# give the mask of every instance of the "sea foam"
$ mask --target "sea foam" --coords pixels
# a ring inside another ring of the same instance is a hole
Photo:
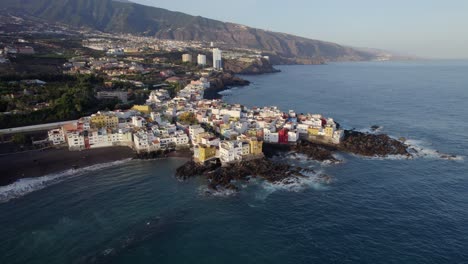
[[[405,141],[405,144],[408,145],[408,148],[411,154],[416,158],[442,159],[445,160],[463,161],[464,157],[462,156],[449,154],[440,152],[430,147],[430,144],[422,140],[414,140],[410,139]]]
[[[114,166],[125,163],[132,159],[126,159],[124,160],[117,161],[106,163],[98,164],[90,166],[77,169],[70,169],[62,172],[56,173],[51,174],[39,177],[30,178],[26,178],[20,179],[13,183],[12,184],[0,187],[0,203],[8,202],[13,199],[19,198],[32,192],[40,190],[57,183],[62,182],[62,181],[88,172],[102,169]]]
[[[301,173],[306,177],[294,177],[296,176],[289,177],[278,182],[272,182],[262,181],[260,185],[261,190],[255,194],[256,199],[261,200],[265,200],[269,195],[278,191],[287,192],[294,192],[298,193],[310,189],[318,191],[324,191],[329,189],[329,185],[335,180],[329,176],[327,176],[321,171],[316,172],[308,171],[302,171]]]

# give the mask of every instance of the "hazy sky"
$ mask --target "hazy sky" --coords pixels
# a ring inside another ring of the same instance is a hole
[[[351,46],[377,48],[390,50],[418,56],[440,58],[468,58],[468,0],[320,0],[291,0],[287,1],[271,0],[197,0],[132,0],[135,2],[206,17],[228,22],[232,22],[273,31],[289,33],[310,38],[329,41]]]

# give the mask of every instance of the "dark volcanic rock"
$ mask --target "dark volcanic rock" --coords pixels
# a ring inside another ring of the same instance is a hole
[[[231,72],[235,74],[256,74],[273,73],[280,72],[280,70],[274,68],[271,63],[267,59],[263,58],[259,58],[248,62],[237,60],[224,60],[224,70]]]
[[[248,181],[250,177],[259,177],[271,182],[280,182],[290,177],[306,177],[301,172],[303,168],[294,167],[287,164],[274,162],[264,159],[258,159],[256,160],[239,162],[222,167],[218,164],[201,165],[191,161],[178,168],[175,175],[180,179],[185,179],[196,176],[205,176],[209,182],[208,186],[210,189],[217,190],[224,189],[237,190],[237,187],[233,183],[233,181]]]
[[[264,154],[268,157],[272,157],[281,153],[292,151],[306,155],[308,158],[320,161],[330,160],[331,161],[338,161],[333,156],[333,151],[337,151],[337,148],[332,146],[315,143],[307,141],[301,141],[296,145],[278,144],[274,144],[264,143],[263,150]]]
[[[202,165],[191,160],[180,167],[176,170],[176,177],[182,180],[185,180],[191,177],[204,175],[209,172],[215,169],[220,167],[220,165],[218,164],[214,164],[210,163],[206,165]]]
[[[318,143],[304,140],[300,141],[295,146],[264,143],[264,152],[267,157],[271,157],[281,153],[292,151],[307,155],[309,158],[320,161],[324,161],[328,160],[333,162],[337,161],[332,154],[336,151],[341,151],[366,156],[377,156],[384,157],[390,155],[405,155],[409,157],[411,155],[408,151],[408,146],[398,140],[391,138],[387,135],[383,134],[372,134],[346,130],[345,133],[345,138],[341,144],[337,145]]]
[[[322,145],[310,142],[305,141],[301,141],[295,146],[293,146],[292,150],[306,155],[310,158],[320,161],[330,160],[331,161],[338,161],[333,156],[333,151],[337,150],[331,146]]]
[[[217,94],[220,92],[234,86],[246,86],[250,84],[250,82],[241,78],[237,77],[230,73],[220,73],[210,78],[210,88],[206,89],[204,93],[204,98],[207,99],[217,99],[221,98],[221,95]]]
[[[357,154],[365,156],[377,156],[400,155],[405,155],[410,156],[407,150],[408,146],[403,143],[384,134],[377,134],[379,135],[365,133],[354,131],[350,131],[346,130],[345,133],[345,138],[343,142],[339,145],[339,149],[343,151]]]

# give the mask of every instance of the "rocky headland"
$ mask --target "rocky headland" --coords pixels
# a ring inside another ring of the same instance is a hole
[[[246,86],[250,84],[250,82],[234,75],[233,73],[220,72],[210,77],[209,82],[210,80],[210,87],[204,91],[204,99],[219,99],[222,97],[219,92],[229,89],[230,87],[241,86]]]
[[[359,132],[357,131],[345,130],[345,138],[342,143],[337,146],[338,150],[346,152],[360,155],[365,156],[374,156],[385,157],[391,155],[403,155],[409,157],[412,155],[408,152],[408,147],[405,143],[400,140],[394,139],[385,134],[375,134]]]
[[[235,74],[242,74],[246,75],[253,74],[258,74],[273,73],[280,72],[280,70],[274,68],[268,59],[262,58],[255,58],[251,59],[226,59],[224,62],[224,70],[228,72]]]
[[[296,179],[306,177],[303,173],[308,172],[316,173],[308,168],[302,168],[274,160],[273,157],[279,155],[287,153],[297,154],[298,153],[306,155],[309,160],[336,162],[340,162],[332,155],[338,151],[365,156],[372,156],[385,157],[391,155],[402,155],[411,157],[407,147],[402,141],[394,139],[384,134],[372,134],[346,130],[344,141],[336,145],[319,143],[302,140],[294,145],[264,143],[263,151],[266,158],[248,161],[243,161],[223,166],[218,163],[199,164],[191,160],[177,169],[176,177],[181,180],[185,180],[192,177],[201,176],[207,178],[209,190],[218,191],[222,191],[226,190],[239,191],[235,183],[239,181],[248,181],[252,177],[258,177],[272,183],[280,183],[285,184],[294,183]],[[332,179],[329,175],[320,175],[315,180],[325,183],[330,183]]]
[[[193,161],[190,161],[178,168],[176,172],[176,177],[181,180],[185,180],[192,177],[199,176],[205,177],[208,182],[208,189],[215,191],[223,191],[227,190],[234,191],[238,191],[238,186],[234,183],[239,182],[247,182],[252,178],[260,178],[272,183],[279,183],[288,184],[288,182],[294,182],[297,178],[309,177],[302,173],[309,172],[315,173],[312,170],[294,166],[284,163],[278,163],[266,158],[255,160],[243,161],[222,166],[218,163],[210,163],[202,165]],[[322,175],[316,179],[327,183],[331,181],[330,176]]]

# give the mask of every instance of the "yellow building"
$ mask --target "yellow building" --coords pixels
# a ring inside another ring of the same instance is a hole
[[[333,137],[334,129],[334,128],[330,126],[326,126],[328,127],[325,127],[325,136],[331,138]]]
[[[313,135],[315,136],[319,134],[320,130],[319,128],[308,128],[308,133],[309,135]]]
[[[248,136],[255,137],[257,136],[257,130],[255,129],[250,129],[246,131],[246,133]]]
[[[212,135],[211,133],[207,132],[202,132],[204,133],[199,133],[196,137],[196,142],[194,143],[202,143],[202,139],[205,137],[211,137]]]
[[[249,140],[250,152],[250,154],[255,155],[259,155],[263,153],[262,149],[263,145],[263,141],[260,141],[255,138],[253,138]]]
[[[92,128],[101,128],[105,127],[110,128],[117,128],[119,123],[118,117],[117,116],[101,115],[95,115],[91,116],[90,124]]]
[[[195,147],[194,156],[199,162],[204,162],[207,160],[216,156],[216,147],[212,146],[203,145],[199,145]]]
[[[151,113],[151,109],[149,105],[134,105],[132,108],[132,110],[135,110],[145,114],[149,114]]]
[[[251,154],[250,151],[250,143],[248,142],[242,142],[242,156],[245,156]]]
[[[224,134],[226,130],[230,129],[230,124],[221,124],[220,126],[220,130],[221,134]]]

